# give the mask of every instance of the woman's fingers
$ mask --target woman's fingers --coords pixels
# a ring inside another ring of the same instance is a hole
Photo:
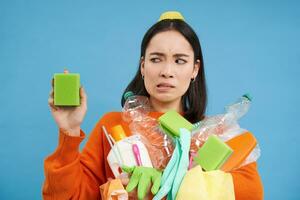
[[[49,97],[48,100],[48,104],[53,111],[59,110],[58,109],[54,104],[54,99],[51,97]]]
[[[52,88],[49,94],[49,97],[54,98],[54,92]]]
[[[54,105],[54,93],[53,88],[52,88],[49,94],[48,102],[48,106],[49,105],[51,109],[55,110],[59,109]]]
[[[87,96],[85,91],[83,87],[81,87],[80,90],[80,97],[81,105],[85,106],[86,108],[87,106]]]
[[[120,178],[122,185],[123,185],[127,186],[129,182],[129,178]]]

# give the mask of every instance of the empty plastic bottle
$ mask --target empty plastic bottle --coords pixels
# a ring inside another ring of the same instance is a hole
[[[213,134],[221,137],[225,140],[230,139],[231,135],[225,135],[226,131],[233,128],[239,129],[238,120],[245,115],[248,111],[250,107],[251,103],[251,98],[249,94],[245,94],[236,101],[236,102],[225,107],[225,114],[216,115],[211,117],[208,117],[198,123],[194,124],[195,127],[192,133],[192,137],[191,150],[192,152],[196,152],[202,146],[209,136]]]
[[[250,107],[252,99],[249,94],[244,94],[243,96],[238,99],[235,103],[225,107],[227,114],[231,114],[237,121],[239,119],[247,113]]]
[[[148,115],[150,109],[150,105],[149,100],[147,97],[138,95],[134,95],[133,92],[129,91],[124,94],[125,104],[124,102],[122,117],[124,121],[129,122],[133,121],[133,120],[137,121],[141,121],[142,119]]]
[[[150,155],[152,163],[155,168],[161,169],[165,167],[171,156],[173,149],[173,145],[172,141],[160,128],[159,124],[156,119],[149,116],[150,106],[149,99],[144,96],[134,95],[131,91],[124,93],[125,102],[123,107],[123,111],[122,116],[123,120],[129,123],[129,127],[132,133],[132,134],[136,134],[140,135],[143,142],[146,146]]]

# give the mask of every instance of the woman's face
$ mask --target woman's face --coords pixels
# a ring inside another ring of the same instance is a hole
[[[145,88],[150,95],[150,102],[157,102],[161,104],[165,104],[167,103],[178,106],[181,106],[181,98],[185,93],[190,85],[191,79],[196,77],[199,69],[200,61],[194,62],[194,53],[192,47],[189,43],[179,32],[173,30],[162,32],[155,35],[150,41],[146,50],[145,55],[141,62],[141,72],[144,77]]]

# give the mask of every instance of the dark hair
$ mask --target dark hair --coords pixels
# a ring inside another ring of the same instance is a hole
[[[191,81],[190,85],[187,91],[183,96],[181,101],[182,103],[184,113],[184,117],[188,120],[193,123],[197,122],[204,118],[204,114],[206,109],[207,99],[206,81],[205,80],[204,63],[200,43],[198,38],[196,34],[192,28],[185,22],[181,20],[177,19],[167,19],[158,22],[151,27],[146,33],[142,41],[141,48],[141,58],[145,56],[145,52],[148,45],[151,39],[158,33],[170,30],[174,30],[179,32],[185,37],[192,47],[194,52],[194,62],[200,61],[200,66],[198,74],[194,81]],[[149,97],[149,95],[145,87],[144,82],[141,75],[141,64],[139,63],[138,71],[133,79],[126,88],[122,96],[121,102],[122,108],[125,102],[124,95],[127,91],[132,91],[136,95],[141,95]]]

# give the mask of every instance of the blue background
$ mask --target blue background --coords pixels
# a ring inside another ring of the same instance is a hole
[[[168,10],[179,10],[185,16],[186,20],[197,32],[202,44],[208,86],[209,98],[207,114],[211,115],[223,112],[224,106],[235,101],[242,93],[249,92],[253,97],[253,103],[250,111],[241,121],[241,126],[252,131],[260,142],[262,155],[258,163],[265,190],[265,199],[300,199],[299,168],[300,160],[298,155],[300,139],[298,126],[299,122],[300,52],[299,48],[300,22],[299,1],[157,1],[110,1],[110,3],[98,1],[68,1],[0,0],[0,79],[1,83],[0,114],[0,199],[41,199],[41,189],[44,177],[43,170],[43,159],[56,149],[57,141],[57,128],[51,115],[47,103],[52,75],[66,67],[72,72],[77,72],[81,74],[82,83],[88,94],[88,112],[82,127],[88,134],[105,111],[120,110],[120,99],[122,92],[135,73],[138,64],[140,43],[145,32],[159,17],[162,12]]]

